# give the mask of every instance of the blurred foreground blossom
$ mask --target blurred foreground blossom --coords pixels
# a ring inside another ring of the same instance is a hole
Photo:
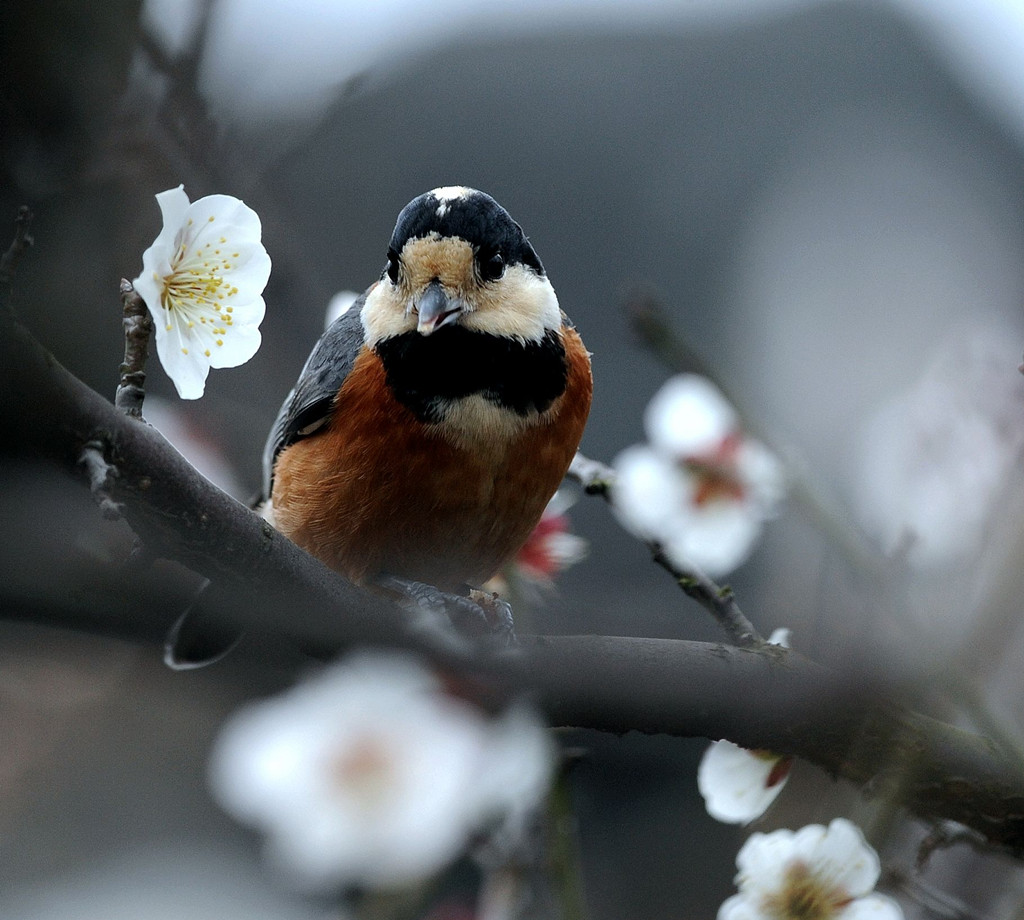
[[[259,328],[266,310],[262,294],[270,275],[271,261],[261,242],[261,224],[258,215],[241,201],[226,195],[212,195],[191,203],[182,186],[155,195],[163,216],[163,228],[154,243],[143,253],[143,271],[132,283],[153,316],[158,357],[182,399],[201,398],[209,369],[239,366],[249,360],[262,344]]]
[[[240,820],[257,826],[268,835],[268,855],[303,887],[320,890],[350,884],[390,888],[425,878],[455,859],[475,834],[500,819],[521,819],[540,804],[548,789],[554,756],[549,734],[529,712],[516,706],[494,720],[464,701],[446,694],[435,676],[409,656],[365,653],[333,666],[283,696],[243,709],[225,728],[212,757],[211,784],[218,803]]]
[[[919,567],[937,567],[978,551],[1024,448],[1024,383],[1017,371],[1016,336],[974,331],[951,338],[933,358],[920,380],[910,389],[879,408],[866,425],[860,441],[854,503],[863,526],[890,552],[905,547],[908,562]]]
[[[705,801],[705,807],[711,817],[724,823],[745,824],[761,816],[777,797],[787,782],[792,765],[792,758],[763,750],[748,750],[724,739],[711,743],[703,756],[698,768],[698,788]],[[790,644],[790,630],[783,628],[774,631],[769,639],[769,643],[788,648]]]
[[[773,513],[785,490],[781,465],[764,445],[746,436],[733,409],[710,380],[696,375],[681,375],[669,380],[648,404],[644,420],[649,443],[628,448],[617,457],[614,464],[618,475],[613,495],[614,506],[623,524],[642,538],[659,544],[672,561],[683,568],[695,566],[713,577],[725,576],[746,560],[760,534],[762,525]]]
[[[895,901],[873,892],[880,873],[880,864],[876,853],[866,842],[857,826],[843,818],[837,818],[829,826],[809,825],[797,831],[779,830],[768,834],[754,833],[745,843],[737,857],[739,893],[726,900],[719,909],[718,920],[902,920],[903,913]]]

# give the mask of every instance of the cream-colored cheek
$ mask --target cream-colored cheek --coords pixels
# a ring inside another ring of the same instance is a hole
[[[475,311],[464,316],[460,321],[466,328],[495,335],[513,337],[529,341],[540,341],[548,331],[561,328],[561,312],[557,297],[549,281],[520,265],[509,267],[500,282],[485,287],[475,295]]]
[[[384,339],[411,331],[416,330],[416,317],[406,309],[406,302],[395,287],[386,281],[378,284],[368,295],[361,312],[361,320],[365,331],[367,344],[372,347]]]

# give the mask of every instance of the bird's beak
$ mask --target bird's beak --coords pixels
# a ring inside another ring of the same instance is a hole
[[[458,300],[452,301],[448,296],[439,282],[435,280],[429,284],[419,299],[416,306],[418,316],[417,331],[424,335],[428,335],[437,329],[454,321],[463,311],[462,303]]]

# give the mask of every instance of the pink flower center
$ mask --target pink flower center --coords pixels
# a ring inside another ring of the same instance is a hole
[[[563,514],[545,514],[538,523],[517,556],[517,561],[519,565],[544,577],[549,577],[559,570],[559,559],[552,549],[551,538],[568,531],[568,520]]]
[[[747,495],[747,485],[741,478],[737,465],[737,459],[743,438],[739,432],[733,432],[723,438],[713,450],[700,455],[691,456],[684,459],[682,465],[698,481],[693,499],[694,505],[701,506],[715,500],[742,502]]]
[[[394,771],[394,760],[390,752],[380,739],[368,734],[355,740],[336,753],[331,762],[331,775],[340,791],[361,801],[366,805],[371,805],[383,798],[386,790],[392,784]]]

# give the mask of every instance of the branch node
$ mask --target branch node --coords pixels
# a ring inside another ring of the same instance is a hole
[[[609,499],[616,476],[614,469],[598,461],[589,458],[577,452],[572,461],[566,475],[580,484],[587,495],[600,495]]]
[[[85,467],[91,492],[98,504],[104,518],[110,520],[120,519],[122,515],[122,506],[111,498],[108,491],[114,478],[118,475],[117,469],[105,459],[103,442],[97,438],[84,443],[80,453],[78,463]]]
[[[120,367],[120,380],[115,396],[115,406],[131,418],[141,419],[145,395],[144,384],[146,375],[145,370],[149,344],[153,331],[153,322],[145,303],[128,280],[122,279],[120,283],[120,293],[123,307],[125,342],[124,360]]]

